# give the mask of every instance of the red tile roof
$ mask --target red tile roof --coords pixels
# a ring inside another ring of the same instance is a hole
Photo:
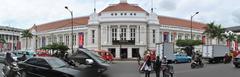
[[[66,20],[62,20],[48,23],[39,25],[37,25],[37,31],[45,31],[55,29],[66,27],[70,27],[71,25],[71,19],[64,19]],[[145,10],[138,6],[132,4],[124,3],[118,3],[120,4],[116,4],[108,7],[103,10],[102,12],[115,11],[140,11],[148,13]],[[158,17],[160,24],[168,25],[179,26],[191,28],[190,23],[191,25],[191,21],[182,19],[175,18],[171,17],[160,16]],[[74,26],[82,25],[86,25],[88,24],[89,16],[84,16],[86,17],[80,17],[74,18]],[[197,22],[193,22],[193,24],[192,24],[194,29],[197,29],[204,30],[206,26],[206,24],[201,23]],[[34,26],[30,29],[35,29]]]
[[[71,26],[71,19],[64,19],[66,20],[62,20],[48,23],[39,25],[37,25],[37,31],[41,31],[39,32],[49,30],[56,29],[64,27],[68,27]],[[73,19],[73,25],[75,26],[88,24],[89,17],[87,16],[85,17],[78,17]],[[34,29],[33,27],[32,29]]]
[[[191,21],[190,20],[186,20],[177,18],[162,16],[160,16],[158,17],[159,21],[160,24],[169,25],[178,26],[191,28]],[[192,24],[192,28],[201,30],[205,30],[205,29],[207,25],[203,23],[198,22],[194,22],[193,20]]]
[[[102,11],[100,12],[104,12],[115,11],[140,11],[148,13],[146,12],[148,11],[146,11],[142,8],[138,6],[133,4],[123,3],[118,3],[120,4],[116,4],[109,6]]]

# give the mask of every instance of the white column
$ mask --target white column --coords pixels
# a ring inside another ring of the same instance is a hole
[[[109,40],[108,44],[111,44],[112,42],[112,30],[111,26],[109,26],[109,29],[108,34],[109,32],[108,39],[109,37],[108,41]]]
[[[139,42],[139,38],[140,40],[139,35],[139,26],[137,26],[135,36],[136,34],[135,38],[136,40],[135,41],[137,45]]]
[[[76,42],[75,40],[76,43],[75,48],[78,48],[79,44],[79,35],[77,31],[76,34]]]
[[[128,56],[128,58],[132,58],[132,48],[128,47],[128,52],[127,50]]]
[[[119,25],[118,24],[117,33],[117,40],[120,40],[120,35],[121,29]]]
[[[160,39],[159,41],[160,37],[160,30],[158,29],[156,29],[155,36],[156,38],[155,39],[156,43],[160,43]]]
[[[171,34],[172,36],[172,32],[169,32],[169,36],[168,34],[169,38],[169,42],[170,42],[174,41],[170,38],[172,38]]]
[[[120,59],[120,48],[116,48],[116,54],[115,54],[117,59]]]

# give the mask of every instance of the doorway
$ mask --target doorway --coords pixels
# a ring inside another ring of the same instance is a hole
[[[116,49],[114,48],[109,48],[108,51],[110,51],[110,52],[113,56],[115,59],[116,53]]]
[[[127,48],[121,48],[120,51],[120,55],[121,59],[127,59],[128,55],[128,53]]]

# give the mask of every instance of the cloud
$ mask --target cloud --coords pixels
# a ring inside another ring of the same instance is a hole
[[[171,11],[176,9],[177,7],[176,8],[177,4],[177,2],[176,4],[177,0],[162,0],[161,2],[160,0],[159,6],[160,4],[160,9],[167,11]]]
[[[1,4],[0,11],[1,9],[0,16],[0,25],[4,25],[6,26],[10,25],[19,28],[29,28],[34,24],[41,24],[59,20],[70,18],[70,16],[69,12],[65,9],[64,10],[64,6],[69,6],[69,7],[74,13],[74,17],[84,16],[89,15],[93,12],[94,2],[94,0],[0,0]],[[198,21],[206,23],[213,21],[214,21],[218,24],[221,24],[225,26],[225,27],[239,25],[240,23],[240,8],[238,7],[231,7],[234,6],[239,6],[240,1],[238,0],[153,0],[154,2],[154,8],[157,8],[153,11],[160,15],[186,19],[190,19],[190,16],[195,13],[193,12],[199,11],[200,13],[196,16],[194,17],[194,21]],[[119,0],[95,0],[97,1],[96,5],[97,9],[97,12],[99,12],[111,4],[114,4],[119,2]],[[151,0],[128,0],[129,3],[137,4],[146,10],[150,12],[151,4]]]
[[[234,22],[238,23],[239,25],[240,23],[240,8],[236,10],[232,13],[232,14]]]

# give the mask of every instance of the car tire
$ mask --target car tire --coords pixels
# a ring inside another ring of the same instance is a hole
[[[240,68],[240,65],[235,65],[236,68]]]
[[[179,62],[176,60],[174,60],[174,63],[177,64]]]

